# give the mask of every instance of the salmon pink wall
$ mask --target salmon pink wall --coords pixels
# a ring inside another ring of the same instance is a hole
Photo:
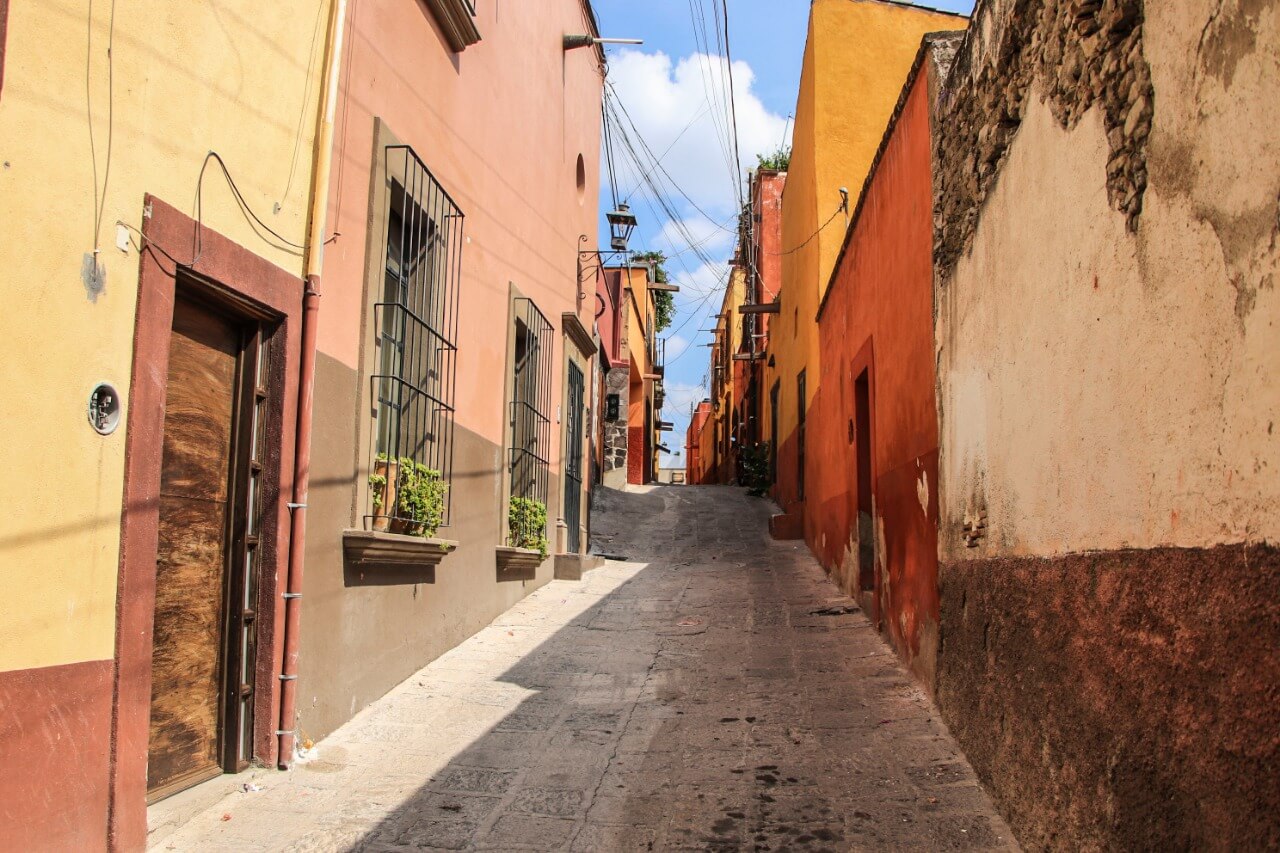
[[[870,382],[872,491],[874,496],[876,563],[873,610],[898,651],[931,686],[938,611],[937,580],[937,430],[932,339],[932,207],[928,71],[916,75],[861,199],[819,318],[823,380],[815,395],[808,422],[806,539],[823,564],[853,593],[859,584],[855,379],[866,368]]]
[[[505,377],[509,288],[513,284],[559,328],[561,312],[575,310],[590,329],[596,307],[590,294],[579,306],[574,279],[580,234],[595,240],[599,175],[601,76],[598,53],[591,49],[563,50],[559,38],[544,34],[591,32],[582,0],[541,0],[537,3],[477,2],[476,21],[482,40],[455,54],[448,46],[427,4],[413,0],[365,0],[350,7],[348,56],[344,57],[342,103],[337,119],[329,223],[338,236],[325,252],[324,306],[320,314],[319,350],[350,368],[358,370],[370,201],[370,168],[383,156],[374,149],[374,118],[381,118],[395,138],[412,147],[465,215],[458,339],[457,424],[499,445],[504,441],[503,407],[494,404],[493,385]],[[560,369],[556,367],[551,400],[561,400]],[[578,188],[577,157],[583,157],[585,182]],[[553,442],[553,467],[558,467],[559,442]],[[519,92],[496,105],[503,92]]]

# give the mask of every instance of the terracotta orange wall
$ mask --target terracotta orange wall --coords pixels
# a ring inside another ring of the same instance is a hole
[[[871,387],[871,444],[877,563],[874,608],[898,651],[930,685],[938,612],[937,577],[937,499],[938,431],[935,401],[932,329],[932,225],[928,73],[922,70],[913,83],[854,220],[819,320],[823,379],[815,392],[808,422],[808,452],[805,533],[811,549],[849,592],[856,592],[858,583],[857,470],[854,381],[866,367]]]
[[[781,216],[782,196],[787,176],[787,172],[762,172],[757,174],[754,190],[754,208],[761,218],[755,225],[757,279],[759,291],[757,298],[760,303],[772,302],[781,289]],[[758,332],[767,334],[772,315],[762,314],[758,316]],[[758,342],[757,350],[763,349],[764,338]]]
[[[702,434],[711,412],[710,403],[702,402],[698,406],[694,413],[687,430],[686,445],[686,479],[689,484],[698,484],[702,482],[704,449],[702,443]]]

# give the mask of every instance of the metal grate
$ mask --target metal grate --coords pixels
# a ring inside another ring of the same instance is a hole
[[[371,377],[375,439],[370,470],[393,478],[403,457],[438,472],[446,485],[452,478],[454,431],[454,396],[456,388],[456,345],[463,223],[463,214],[410,147],[399,145],[385,148],[385,166],[389,187],[385,217],[382,296],[373,309],[377,333],[376,372]],[[403,517],[395,489],[386,490],[392,502],[375,513],[372,492],[366,524],[376,517],[389,519],[392,528],[411,520]],[[442,526],[450,525],[451,490],[446,490]]]
[[[551,421],[549,414],[551,394],[551,365],[553,350],[552,326],[531,299],[521,297],[515,300],[515,345],[510,423],[511,435],[509,466],[512,496],[536,499],[546,505],[548,498]]]

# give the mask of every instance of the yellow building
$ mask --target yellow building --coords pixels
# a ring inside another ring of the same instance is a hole
[[[738,454],[745,435],[743,403],[748,362],[733,358],[744,351],[743,324],[738,309],[745,302],[746,288],[746,269],[736,265],[731,268],[716,325],[715,342],[712,351],[711,395],[714,427],[713,482],[728,483],[733,481],[736,474]]]
[[[793,536],[803,514],[804,486],[803,415],[823,386],[818,371],[817,311],[849,224],[849,204],[856,200],[925,32],[962,29],[968,19],[890,0],[813,0],[795,113],[792,152],[782,204],[782,260],[780,312],[770,320],[765,387],[775,411],[765,413],[766,421],[777,425],[775,500],[791,518],[787,524]]]
[[[0,535],[0,751],[10,768],[0,783],[0,849],[141,849],[146,839],[145,802],[231,765],[271,761],[278,687],[269,657],[283,620],[277,593],[259,613],[253,583],[267,602],[284,559],[287,531],[306,240],[330,0],[201,0],[87,4],[62,0],[15,0],[0,5],[0,59],[0,188],[5,226],[0,232],[5,307],[0,323],[6,388]],[[192,661],[206,683],[251,685],[242,703],[201,704],[198,685],[174,675]],[[193,636],[210,626],[210,649],[174,646],[175,619]],[[236,674],[238,640],[254,640],[253,619],[263,624],[261,655],[251,650]],[[157,599],[157,573],[174,572],[193,585]],[[244,595],[249,615],[225,628],[226,596]],[[179,716],[200,732],[179,744]],[[233,567],[257,560],[247,575]]]

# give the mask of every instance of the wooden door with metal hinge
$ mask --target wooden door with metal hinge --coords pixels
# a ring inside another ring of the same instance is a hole
[[[252,714],[255,685],[261,467],[266,414],[266,351],[259,323],[230,313],[180,289],[175,305],[170,345],[160,495],[148,766],[148,800],[154,801],[225,772],[242,770],[253,756]]]

